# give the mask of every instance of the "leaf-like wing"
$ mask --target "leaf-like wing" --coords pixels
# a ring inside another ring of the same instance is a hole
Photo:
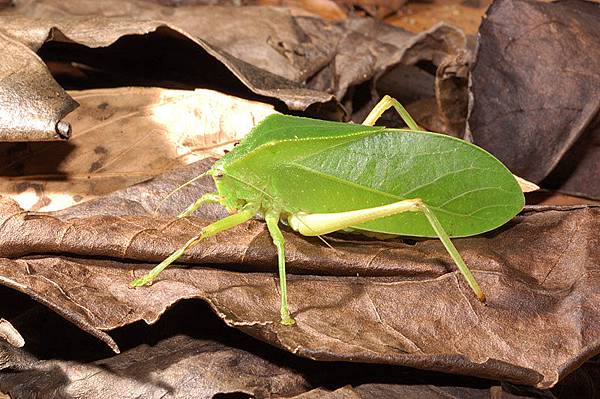
[[[507,222],[523,207],[524,199],[518,184],[508,169],[486,151],[464,141],[440,134],[392,129],[365,131],[348,135],[326,138],[289,140],[261,146],[233,164],[229,172],[240,178],[250,179],[275,201],[280,202],[285,210],[315,212],[338,212],[377,206],[409,198],[421,198],[435,213],[450,236],[468,236],[491,230]],[[419,213],[407,213],[368,222],[355,227],[359,229],[394,234],[428,237],[436,236],[425,217]]]
[[[325,138],[351,135],[368,131],[379,131],[385,128],[377,126],[368,126],[338,122],[299,117],[278,114],[274,114],[265,118],[253,128],[251,132],[243,139],[235,149],[227,154],[218,161],[216,165],[223,165],[243,157],[260,146],[271,143],[276,143],[284,141],[312,138]]]

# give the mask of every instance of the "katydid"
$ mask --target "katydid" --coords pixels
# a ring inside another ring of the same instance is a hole
[[[206,173],[214,179],[217,192],[203,195],[179,216],[184,217],[190,215],[206,203],[218,203],[231,210],[232,214],[209,225],[147,274],[130,284],[137,287],[150,283],[168,266],[199,241],[245,222],[259,214],[264,219],[278,253],[281,323],[288,326],[295,323],[288,310],[286,282],[284,239],[278,224],[283,220],[294,230],[305,236],[318,236],[345,229],[405,236],[439,238],[478,299],[484,301],[484,293],[449,238],[476,235],[496,228],[507,222],[521,210],[524,204],[524,197],[517,181],[506,167],[486,151],[470,143],[445,135],[424,131],[414,121],[400,103],[386,95],[370,113],[361,125],[327,121],[276,114],[265,118],[230,152],[216,162]],[[374,125],[380,116],[391,107],[395,108],[407,125],[409,129],[392,129]]]

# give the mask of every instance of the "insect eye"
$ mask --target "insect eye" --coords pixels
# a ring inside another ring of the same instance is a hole
[[[222,178],[224,176],[222,172],[217,172],[212,175],[216,178]]]

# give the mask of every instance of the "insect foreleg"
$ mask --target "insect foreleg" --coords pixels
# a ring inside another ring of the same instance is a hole
[[[284,238],[278,225],[279,219],[279,213],[272,211],[268,211],[265,216],[266,223],[274,244],[277,247],[280,290],[281,304],[280,308],[281,318],[281,324],[289,326],[295,324],[295,321],[290,317],[287,300],[287,289],[286,280]]]
[[[363,125],[373,126],[386,110],[393,106],[402,119],[410,129],[419,131],[422,130],[410,115],[406,109],[399,102],[386,94],[380,101],[372,110],[369,114],[365,119],[362,124]]]
[[[192,238],[181,247],[164,260],[147,274],[131,282],[129,286],[138,287],[151,283],[163,270],[175,261],[188,249],[192,247],[202,240],[218,233],[224,231],[249,220],[256,214],[257,207],[249,204],[238,213],[226,217],[204,227],[198,235]]]
[[[437,218],[427,205],[422,203],[420,207],[426,217],[451,257],[457,266],[471,288],[481,302],[485,302],[485,295],[471,272],[467,266],[456,248],[445,231]]]
[[[195,212],[204,204],[219,203],[222,198],[219,194],[215,193],[205,193],[185,210],[178,215],[179,219],[180,218],[186,217],[191,215]]]

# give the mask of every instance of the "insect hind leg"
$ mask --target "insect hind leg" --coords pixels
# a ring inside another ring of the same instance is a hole
[[[483,292],[472,273],[465,263],[460,254],[450,239],[448,235],[435,215],[427,205],[422,202],[419,206],[440,240],[471,288],[477,297],[481,302],[485,302],[486,298]]]
[[[287,222],[291,228],[306,236],[313,236],[330,233],[339,230],[382,218],[399,214],[405,212],[422,212],[469,285],[480,301],[485,302],[485,295],[441,224],[429,207],[419,198],[414,198],[376,207],[360,209],[351,211],[331,213],[298,213],[290,215]]]
[[[365,119],[361,125],[373,126],[381,117],[385,111],[392,107],[396,108],[395,109],[402,119],[410,129],[419,131],[422,130],[414,120],[408,112],[402,105],[402,104],[393,98],[387,95],[385,95],[379,102],[371,111]]]

